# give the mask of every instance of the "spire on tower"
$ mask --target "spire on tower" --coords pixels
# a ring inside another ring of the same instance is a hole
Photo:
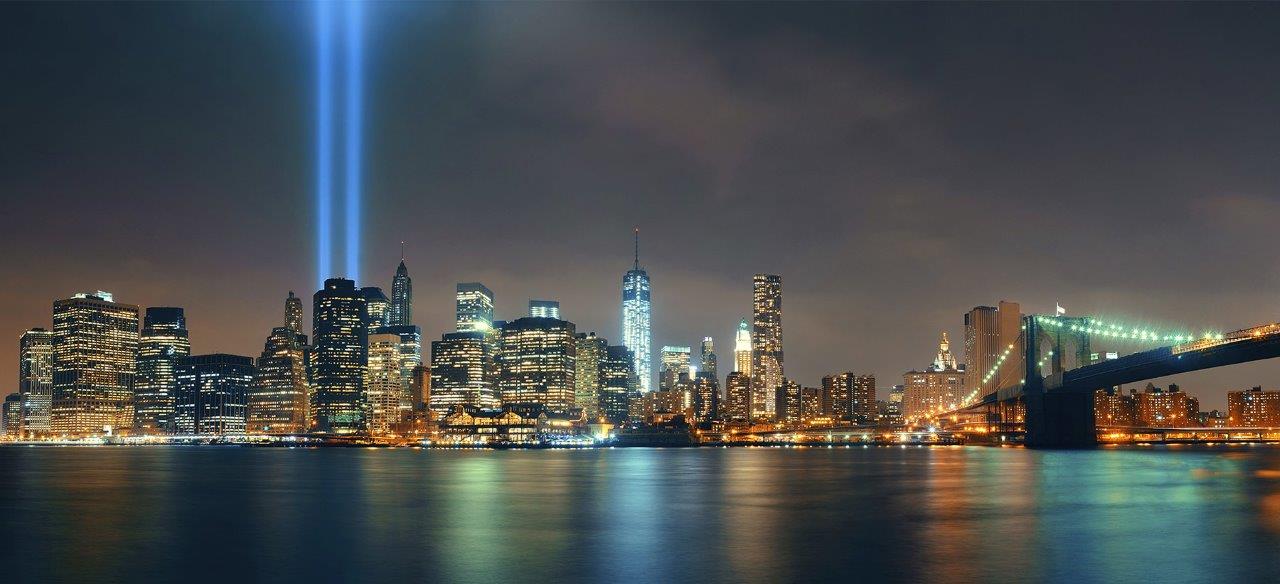
[[[638,252],[638,239],[639,229],[637,225],[634,230],[635,246],[635,250],[634,269],[639,271]]]
[[[405,256],[404,249],[405,251],[405,242],[401,240],[400,244],[400,248],[401,262],[403,263]]]

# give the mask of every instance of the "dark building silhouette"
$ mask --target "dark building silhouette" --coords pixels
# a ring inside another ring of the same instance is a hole
[[[313,345],[308,357],[311,386],[311,412],[314,430],[322,432],[353,433],[364,429],[364,388],[367,365],[367,318],[365,297],[352,280],[337,278],[325,280],[325,288],[316,292],[313,298]]]

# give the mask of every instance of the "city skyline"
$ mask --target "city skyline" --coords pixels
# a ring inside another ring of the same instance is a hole
[[[654,285],[653,345],[693,345],[704,336],[730,340],[751,299],[743,284],[755,273],[779,273],[787,282],[787,372],[806,385],[842,369],[873,372],[883,380],[927,365],[941,330],[959,343],[964,312],[1007,298],[1029,313],[1048,313],[1059,302],[1073,314],[1113,315],[1122,321],[1226,329],[1277,320],[1269,291],[1276,276],[1256,219],[1274,211],[1274,169],[1263,158],[1271,126],[1238,122],[1269,112],[1265,89],[1276,84],[1265,63],[1238,56],[1268,53],[1276,40],[1253,18],[1220,6],[1050,7],[1030,16],[1011,7],[939,8],[928,18],[904,6],[756,6],[698,37],[713,8],[693,6],[458,6],[428,18],[404,6],[368,11],[368,91],[367,156],[362,278],[388,292],[401,240],[417,282],[414,319],[429,341],[450,330],[452,283],[480,280],[497,292],[499,316],[521,315],[529,298],[557,298],[576,324],[618,342],[617,278],[630,262],[629,229],[645,230],[645,264]],[[13,340],[31,327],[49,328],[49,302],[79,291],[105,289],[135,305],[184,307],[194,353],[257,355],[265,334],[278,323],[278,297],[290,288],[305,296],[315,280],[311,191],[308,18],[300,6],[200,5],[185,8],[15,7],[2,41],[12,55],[41,50],[49,70],[86,72],[84,93],[51,99],[60,86],[23,61],[11,63],[17,90],[4,98],[15,108],[14,143],[31,144],[3,158],[4,189],[21,221],[0,235],[5,273],[28,275],[23,286],[3,290],[0,331]],[[1264,362],[1176,378],[1209,407],[1225,407],[1225,392],[1280,380],[1280,365]],[[935,52],[890,43],[891,32],[924,29],[946,47],[948,71],[980,71],[964,78],[930,72]],[[601,66],[609,58],[646,63],[644,100],[623,100],[631,86]],[[718,103],[762,119],[791,110],[787,128],[761,122],[738,129],[713,115]],[[683,102],[688,119],[666,112],[684,78],[696,78],[700,99]],[[541,73],[567,76],[565,103],[530,82]],[[737,54],[757,56],[752,85],[735,94]],[[553,229],[548,208],[591,215],[573,230]],[[824,22],[869,22],[886,32],[835,34]],[[459,59],[446,63],[407,60],[425,47],[455,51]],[[843,148],[838,160],[796,141],[810,135]],[[125,41],[104,43],[103,16],[122,19]],[[1,389],[16,392],[17,362],[0,361]],[[699,230],[667,220],[672,208],[708,220]],[[834,234],[817,229],[823,218],[850,216],[850,229]],[[1026,51],[1016,29],[1059,42]],[[1128,95],[1106,80],[1144,78],[1143,91]],[[1020,92],[1002,92],[984,83],[997,76],[1018,79]],[[776,219],[773,232],[755,236],[751,220],[764,213]],[[551,119],[567,119],[572,131],[528,132]],[[1033,59],[1057,46],[1084,60]],[[535,31],[518,25],[536,10],[549,25]],[[1088,83],[1090,99],[1074,99],[1059,89]],[[532,99],[516,107],[498,98],[525,89]],[[58,14],[59,28],[23,15],[37,11]],[[1070,229],[1074,245],[1036,234]],[[772,97],[778,87],[810,88],[789,99]],[[426,73],[445,82],[421,84],[400,73]],[[241,43],[227,51],[220,42],[229,26]],[[575,111],[577,103],[608,103],[614,109]],[[1174,49],[1188,54],[1175,67],[1161,56]],[[540,269],[550,257],[561,261],[554,273]],[[100,61],[79,62],[87,46]],[[514,41],[540,50],[508,51]],[[64,225],[52,238],[40,225]],[[764,53],[754,36],[779,49]],[[1144,229],[1183,236],[1141,236]],[[651,39],[621,47],[615,39]]]

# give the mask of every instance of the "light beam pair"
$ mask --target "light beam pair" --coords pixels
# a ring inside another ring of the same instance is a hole
[[[345,43],[343,79],[343,135],[344,189],[343,198],[346,277],[358,281],[360,252],[360,208],[362,165],[363,63],[363,6],[360,0],[315,0],[316,34],[316,149],[317,261],[318,289],[322,288],[325,279],[334,275],[332,266],[333,208],[336,204],[334,184],[335,110],[334,104],[335,52],[335,28],[341,28]],[[335,11],[342,9],[341,18],[335,22]]]

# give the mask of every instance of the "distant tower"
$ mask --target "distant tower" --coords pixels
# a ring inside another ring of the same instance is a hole
[[[341,433],[354,433],[364,429],[365,393],[365,378],[368,361],[366,298],[351,279],[332,278],[325,281],[325,288],[316,292],[313,298],[313,346],[308,355],[311,384],[311,412],[313,425],[318,431]]]
[[[746,319],[741,319],[738,327],[735,340],[734,355],[734,363],[735,367],[734,371],[742,373],[749,379],[751,375],[752,353],[750,326]]]
[[[651,337],[651,301],[650,280],[646,271],[640,268],[638,260],[638,227],[635,231],[635,260],[632,269],[625,274],[622,285],[623,345],[632,351],[635,362],[635,372],[639,380],[639,390],[644,393],[652,390]]]
[[[753,280],[752,372],[753,396],[761,399],[752,399],[753,408],[760,407],[753,415],[769,417],[774,414],[775,401],[769,399],[784,381],[781,315],[782,299],[782,287],[780,275],[756,274]]]
[[[403,256],[403,245],[402,247],[402,257],[393,279],[391,288],[392,292],[391,304],[388,313],[387,324],[393,326],[406,326],[412,323],[412,281],[407,271]]]
[[[134,427],[143,434],[174,433],[174,413],[177,384],[174,371],[176,360],[190,355],[190,346],[183,308],[174,307],[151,307],[146,309],[136,360],[137,373],[134,390]]]
[[[456,287],[456,328],[457,332],[490,331],[493,327],[493,317],[495,297],[492,291],[482,284],[477,282],[458,283]]]
[[[529,316],[534,317],[551,318],[560,319],[560,307],[558,301],[550,300],[538,300],[534,299],[529,301]]]
[[[53,383],[51,417],[51,433],[61,436],[87,436],[104,434],[130,428],[133,423],[133,386],[139,337],[138,306],[116,303],[110,293],[100,291],[92,293],[79,293],[70,298],[56,301],[53,306]]]
[[[246,417],[248,397],[253,382],[255,371],[252,357],[223,354],[210,354],[185,357],[177,360],[175,367],[177,386],[175,405],[174,423],[178,434],[191,435],[242,435],[246,433]]]
[[[278,327],[273,329],[264,344],[264,348],[256,363],[254,382],[247,396],[247,431],[251,433],[286,434],[304,433],[309,430],[309,392],[306,369],[307,337],[286,327]]]
[[[718,379],[717,357],[714,351],[714,345],[713,338],[708,336],[704,338],[701,344],[701,356],[699,373],[709,374],[712,379]]]
[[[371,329],[386,325],[389,317],[391,304],[382,289],[377,287],[362,287],[360,291],[365,300],[366,328]]]
[[[32,328],[20,336],[19,369],[19,391],[21,398],[21,424],[23,434],[28,437],[47,434],[50,429],[50,411],[52,403],[53,359],[52,342],[54,333],[41,328]]]
[[[301,298],[295,296],[294,292],[290,291],[285,303],[285,328],[297,333],[302,333],[303,306]]]

